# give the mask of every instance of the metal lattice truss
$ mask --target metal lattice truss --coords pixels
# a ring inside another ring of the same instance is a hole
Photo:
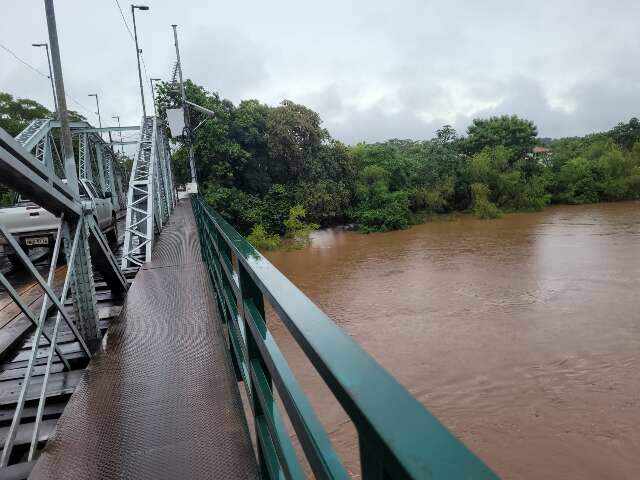
[[[35,334],[30,355],[11,424],[0,457],[0,467],[6,466],[9,462],[18,430],[21,424],[23,410],[29,394],[36,386],[31,382],[37,360],[42,356],[43,348],[48,349],[44,376],[42,382],[28,458],[32,460],[36,452],[46,399],[47,385],[54,355],[59,358],[65,369],[69,369],[69,361],[57,343],[60,324],[64,320],[87,356],[90,357],[100,338],[93,271],[94,266],[111,290],[117,294],[126,292],[128,285],[104,236],[93,219],[92,208],[82,201],[77,193],[54,172],[48,157],[56,148],[50,131],[56,122],[49,120],[37,120],[14,139],[0,127],[0,168],[3,183],[60,218],[58,226],[47,281],[43,278],[19,242],[9,230],[0,224],[0,233],[44,293],[39,315],[21,297],[4,274],[0,271],[0,283],[23,313],[35,327]],[[67,270],[61,292],[54,291],[54,279],[58,254],[63,247],[67,260]],[[51,330],[45,328],[50,303],[57,311]],[[83,158],[89,159],[90,138],[80,138],[84,145]],[[73,298],[73,315],[64,307],[70,291]],[[88,124],[82,122],[81,128],[89,128]]]
[[[124,209],[126,205],[127,176],[116,155],[111,145],[102,139],[99,132],[110,130],[131,130],[139,127],[110,127],[101,129],[95,128],[86,122],[71,122],[70,126],[73,134],[78,143],[78,178],[90,180],[103,192],[112,192],[112,201],[116,210]],[[49,119],[35,119],[14,139],[60,178],[64,177],[63,157],[58,136],[59,122]]]
[[[40,310],[37,316],[0,271],[0,282],[23,313],[36,327],[30,355],[11,425],[0,458],[0,466],[4,467],[8,464],[20,423],[31,381],[33,377],[39,350],[41,337],[45,338],[48,351],[45,369],[28,457],[28,462],[33,459],[38,445],[39,435],[46,399],[46,392],[54,356],[58,357],[66,369],[70,369],[69,362],[57,344],[60,325],[63,318],[86,355],[91,358],[92,354],[82,334],[64,307],[71,283],[76,273],[74,269],[79,243],[86,221],[93,221],[92,217],[81,217],[76,223],[73,238],[70,234],[69,224],[62,214],[57,233],[47,280],[42,277],[16,239],[0,224],[0,232],[8,241],[23,264],[31,274],[45,294]],[[58,255],[64,239],[72,244],[68,251],[69,263],[62,290],[59,296],[52,290]],[[45,326],[49,301],[57,311],[53,330],[47,333]]]
[[[171,173],[170,154],[164,125],[155,117],[145,117],[142,123],[138,151],[133,164],[127,198],[127,211],[123,253],[121,269],[139,268],[144,263],[150,261],[155,233],[160,232],[175,207],[174,186]]]
[[[174,66],[173,67],[171,76],[171,80],[170,84],[172,89],[179,89],[178,76],[179,71],[177,70],[181,67],[180,66],[178,62],[175,62]]]

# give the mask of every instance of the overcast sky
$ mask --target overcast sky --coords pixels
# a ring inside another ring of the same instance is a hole
[[[168,79],[175,54],[170,24],[177,22],[185,76],[235,102],[252,97],[273,105],[286,98],[303,103],[318,111],[333,136],[345,142],[380,141],[390,138],[431,138],[438,127],[449,122],[462,132],[474,117],[511,113],[534,120],[541,136],[579,135],[605,129],[638,114],[640,107],[640,1],[471,1],[379,0],[306,2],[283,0],[262,1],[150,0],[150,11],[138,13],[138,32],[149,76]],[[67,103],[97,124],[90,93],[99,93],[104,123],[119,114],[123,124],[138,124],[141,114],[134,46],[120,15],[115,0],[56,0],[56,9],[65,83],[71,99]],[[42,0],[1,1],[0,43],[45,73],[47,69],[44,50],[31,47],[31,43],[48,41]],[[52,104],[48,80],[29,69],[0,48],[0,89],[16,96],[33,98],[50,108]],[[131,25],[130,3],[120,0],[127,22]]]

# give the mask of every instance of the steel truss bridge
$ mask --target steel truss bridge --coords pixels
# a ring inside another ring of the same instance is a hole
[[[0,283],[17,312],[0,327],[0,479],[206,479],[348,479],[352,477],[273,336],[266,311],[277,316],[351,420],[357,432],[361,478],[377,480],[402,479],[493,479],[497,476],[347,334],[240,235],[196,193],[177,200],[166,126],[159,117],[145,116],[137,127],[120,127],[140,133],[131,171],[126,173],[112,146],[101,136],[118,128],[95,128],[85,122],[71,122],[75,156],[62,152],[55,131],[61,124],[51,119],[35,120],[14,139],[0,128],[0,171],[2,183],[56,215],[60,220],[48,269],[36,266],[9,230],[0,223],[0,230],[35,283],[27,289],[13,284],[8,274],[0,271]],[[112,250],[74,186],[74,176],[92,180],[121,209],[127,209],[123,247]],[[62,250],[66,258],[66,268],[56,262]],[[0,298],[0,315],[8,303]]]

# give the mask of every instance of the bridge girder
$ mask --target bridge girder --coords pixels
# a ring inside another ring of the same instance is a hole
[[[102,139],[99,133],[109,131],[132,131],[139,130],[139,126],[128,126],[95,128],[86,121],[69,122],[73,135],[78,137],[78,166],[79,178],[95,181],[103,192],[111,191],[115,209],[119,210],[125,207],[125,200],[127,185],[127,174],[123,170],[119,163],[113,160],[115,155],[111,145]],[[56,143],[52,135],[52,130],[60,128],[60,122],[52,119],[35,119],[14,138],[27,150],[34,153],[35,157],[42,162],[54,172],[56,167],[55,159],[58,154]],[[63,170],[61,158],[59,159],[61,175]]]
[[[150,262],[155,233],[160,231],[175,207],[168,143],[164,125],[155,117],[145,117],[142,121],[140,132],[139,146],[132,168],[127,196],[127,210],[125,234],[121,269],[139,268],[144,262]]]

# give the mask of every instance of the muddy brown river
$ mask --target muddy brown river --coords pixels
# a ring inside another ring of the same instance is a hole
[[[542,212],[508,215],[498,220],[480,221],[469,217],[425,224],[403,231],[366,235],[339,230],[317,231],[310,247],[304,250],[270,252],[267,257],[492,468],[504,479],[640,479],[640,201],[612,204],[551,207]],[[275,324],[275,334],[353,477],[358,478],[358,448],[354,430],[347,417],[281,326]]]

